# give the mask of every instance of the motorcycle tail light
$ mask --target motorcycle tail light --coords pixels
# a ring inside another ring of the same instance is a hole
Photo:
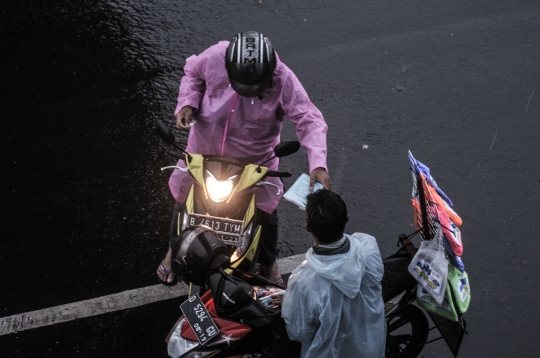
[[[201,347],[198,341],[187,339],[182,336],[182,331],[184,324],[189,325],[185,318],[182,318],[179,322],[173,329],[169,335],[167,342],[168,355],[173,358],[177,358],[181,357],[186,358],[200,358],[211,357],[218,353],[220,349],[204,348]],[[234,341],[235,339],[228,338],[230,339],[227,341]],[[220,341],[215,343],[221,343]]]
[[[193,341],[185,339],[181,336],[182,328],[184,324],[188,324],[185,319],[181,319],[178,324],[174,327],[169,336],[167,346],[169,356],[173,358],[177,358],[181,356],[199,346],[198,341]]]

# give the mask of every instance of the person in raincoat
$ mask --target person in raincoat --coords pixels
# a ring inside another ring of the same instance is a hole
[[[282,304],[282,316],[287,326],[287,330],[290,339],[301,342],[301,357],[385,357],[386,326],[381,281],[383,277],[384,269],[377,243],[375,238],[364,233],[344,234],[344,229],[348,219],[346,206],[339,195],[328,190],[322,189],[308,195],[306,209],[306,229],[312,234],[315,244],[306,254],[306,260],[292,272]]]
[[[212,46],[197,56],[191,56],[186,61],[175,112],[177,127],[190,130],[186,152],[230,157],[253,163],[262,163],[273,156],[273,149],[280,141],[280,134],[285,116],[295,125],[298,138],[307,151],[312,187],[315,181],[319,181],[327,188],[331,188],[331,180],[327,171],[326,156],[327,152],[326,141],[327,126],[321,113],[313,104],[296,76],[279,58],[267,37],[253,30],[236,35],[231,42],[222,41]],[[277,241],[277,217],[276,208],[281,197],[276,195],[276,188],[268,185],[254,189],[258,199],[258,215],[263,226],[259,261],[263,267],[263,274],[272,281],[278,282],[282,279],[276,263]],[[183,203],[194,180],[189,174],[174,170],[169,181],[171,193],[178,202],[173,212],[171,236],[176,236],[176,223],[180,208],[179,203]],[[160,280],[170,283],[175,279],[171,269],[171,249],[157,269]],[[272,183],[283,192],[283,184],[279,178],[266,178],[265,181]],[[277,170],[279,159],[275,157],[265,165],[271,170]],[[184,161],[180,160],[177,165],[185,167]]]

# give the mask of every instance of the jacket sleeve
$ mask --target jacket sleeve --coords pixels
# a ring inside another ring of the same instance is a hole
[[[314,298],[317,296],[315,293],[306,291],[307,287],[302,287],[292,284],[287,289],[282,307],[282,316],[287,325],[287,331],[290,339],[301,343],[306,346],[310,345],[320,324],[319,319],[319,306]]]
[[[184,67],[184,75],[181,80],[177,104],[174,114],[176,115],[182,107],[189,106],[193,107],[197,110],[204,95],[206,88],[206,83],[208,71],[211,71],[217,56],[224,56],[228,43],[227,41],[223,41],[210,47],[200,54],[198,55],[193,55],[186,59],[186,63]]]
[[[326,136],[328,128],[322,114],[314,104],[310,100],[304,88],[296,76],[292,71],[282,64],[282,73],[284,77],[282,103],[285,114],[296,127],[296,133],[302,145],[306,148],[308,157],[310,172],[316,168],[321,167],[328,171],[326,160],[327,153]]]

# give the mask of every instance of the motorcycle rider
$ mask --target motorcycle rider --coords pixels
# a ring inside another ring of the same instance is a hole
[[[262,163],[273,156],[273,149],[280,141],[280,135],[285,115],[295,125],[298,138],[307,151],[309,164],[311,188],[315,181],[320,181],[328,190],[331,186],[331,180],[327,172],[326,157],[327,152],[326,143],[327,126],[321,113],[310,101],[306,92],[294,73],[280,60],[271,43],[263,34],[253,31],[247,31],[236,35],[230,42],[222,41],[210,47],[197,56],[187,58],[180,86],[177,106],[175,112],[177,127],[190,130],[186,152],[230,157],[254,163]],[[281,197],[276,195],[276,188],[266,185],[254,189],[257,196],[258,216],[263,228],[259,258],[265,276],[271,281],[278,282],[282,279],[276,263],[278,226],[276,208]],[[176,223],[181,207],[194,180],[189,174],[174,170],[169,181],[170,190],[177,202],[173,214],[172,237],[177,235]],[[171,248],[158,268],[157,272],[159,279],[171,284],[175,279],[171,267]],[[264,180],[275,185],[283,192],[283,185],[279,178],[267,178]],[[276,157],[265,164],[271,170],[277,170],[279,161]],[[179,160],[178,166],[186,167],[184,160]]]
[[[282,316],[285,321],[290,340],[302,342],[301,357],[385,357],[386,326],[381,281],[383,277],[384,269],[379,250],[375,238],[364,233],[344,234],[344,229],[348,219],[346,206],[339,195],[328,190],[323,189],[308,195],[306,209],[306,228],[316,243],[306,254],[306,261],[292,272],[282,304]]]

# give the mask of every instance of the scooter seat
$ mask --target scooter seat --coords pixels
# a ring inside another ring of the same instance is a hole
[[[386,302],[403,292],[414,287],[417,282],[408,271],[408,267],[411,261],[411,257],[406,253],[402,255],[394,255],[383,260],[384,272],[382,283],[382,294],[384,302]]]

